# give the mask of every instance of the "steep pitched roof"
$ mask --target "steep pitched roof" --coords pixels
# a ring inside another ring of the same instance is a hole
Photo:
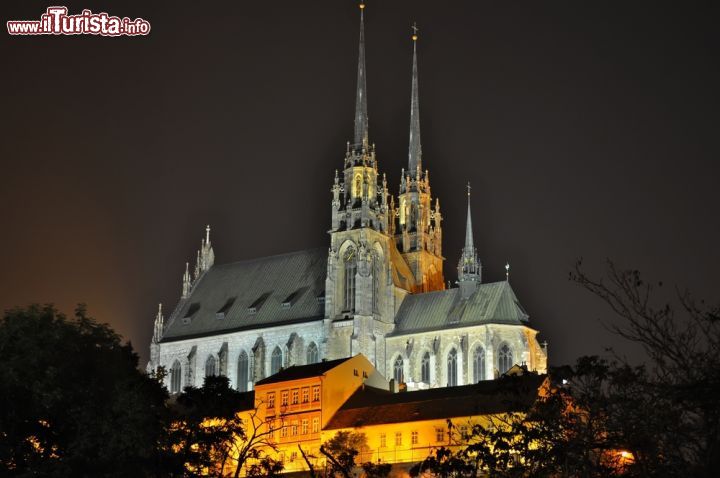
[[[344,362],[353,358],[351,356],[346,358],[338,359],[329,361],[325,361],[309,365],[295,366],[288,367],[273,375],[257,382],[255,387],[262,385],[280,382],[320,376]]]
[[[520,304],[508,281],[480,284],[475,292],[468,299],[463,300],[457,288],[419,294],[408,295],[401,304],[395,319],[396,326],[391,335],[402,335],[409,333],[488,323],[511,324],[519,325],[528,323],[529,316]]]
[[[324,285],[327,263],[327,249],[315,249],[213,266],[203,274],[193,288],[189,297],[181,302],[171,316],[163,333],[162,342],[248,329],[321,319],[324,314]]]
[[[325,428],[329,430],[374,425],[449,418],[477,416],[526,410],[536,401],[540,388],[546,379],[545,375],[526,374],[522,376],[506,377],[496,380],[484,381],[471,385],[431,389],[419,391],[394,393],[370,387],[359,388],[333,416]]]

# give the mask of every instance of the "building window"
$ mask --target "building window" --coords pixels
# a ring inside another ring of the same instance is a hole
[[[309,388],[306,387],[302,389],[302,403],[308,403],[309,401]]]
[[[267,418],[266,421],[266,425],[270,438],[274,440],[275,438],[274,419],[272,418]]]
[[[308,347],[307,350],[307,361],[306,359],[307,364],[314,364],[318,362],[319,360],[319,354],[318,349],[315,343],[311,342]]]
[[[404,370],[403,372],[404,365],[402,357],[398,356],[395,361],[393,367],[393,377],[396,383],[400,383],[404,382]]]
[[[278,373],[282,367],[282,352],[279,347],[275,347],[272,353],[271,358],[271,375]]]
[[[308,432],[309,427],[309,423],[308,419],[302,419],[301,424],[301,433],[305,436]]]
[[[474,384],[485,379],[485,352],[483,347],[479,346],[474,350],[473,361],[473,378]]]
[[[344,299],[345,297],[344,307],[346,311],[353,311],[355,304],[355,291],[356,269],[356,265],[355,250],[351,247],[347,252],[344,260],[345,264],[345,276]]]
[[[313,402],[317,402],[320,401],[320,387],[318,386],[314,386],[313,389]]]
[[[179,393],[181,390],[181,386],[182,368],[180,363],[177,359],[173,364],[170,373],[170,389],[171,393]]]
[[[421,381],[428,384],[430,383],[430,355],[427,351],[422,357],[421,366]]]
[[[318,433],[319,431],[319,417],[318,419],[317,417],[312,419],[312,433]]]
[[[411,444],[413,445],[417,445],[418,443],[418,432],[416,431],[412,431],[411,434]]]
[[[447,378],[448,386],[456,386],[458,383],[458,369],[457,352],[454,348],[449,351],[447,362]]]
[[[380,283],[381,274],[382,274],[379,254],[373,254],[372,289],[372,305],[374,313],[379,313]]]
[[[513,355],[512,351],[509,346],[504,342],[499,349],[498,358],[498,369],[501,374],[507,372],[513,365]]]
[[[442,428],[436,428],[436,442],[441,443],[445,441],[445,430]]]
[[[291,405],[297,405],[299,402],[299,390],[297,389],[293,389],[292,392],[292,398]]]
[[[281,392],[281,406],[286,407],[288,404],[288,391],[286,390]]]
[[[291,431],[291,436],[297,436],[298,432],[298,422],[299,421],[295,420],[292,422]]]
[[[297,452],[293,451],[290,455],[290,462],[292,462],[296,460],[297,458]]]
[[[395,435],[395,446],[402,446],[402,433],[400,432],[396,432]]]
[[[380,436],[380,447],[383,448],[387,446],[386,441],[386,435],[385,433],[381,433]]]
[[[282,425],[280,429],[280,434],[281,438],[283,438],[287,437],[288,431],[287,426],[283,425]]]
[[[273,392],[267,394],[267,408],[271,409],[275,407],[275,393]]]
[[[207,358],[205,366],[205,376],[208,377],[217,375],[216,361],[215,357],[211,355]]]
[[[248,356],[243,350],[238,357],[237,385],[237,390],[243,392],[247,391],[248,386],[249,372],[249,365]]]

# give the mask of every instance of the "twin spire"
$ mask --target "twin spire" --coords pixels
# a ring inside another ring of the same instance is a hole
[[[413,43],[412,85],[411,90],[411,105],[410,124],[409,147],[409,173],[414,178],[418,171],[422,172],[422,164],[421,160],[422,152],[420,132],[420,123],[419,100],[417,64],[417,49],[418,29],[415,23],[412,25],[413,31],[412,39]]]
[[[365,147],[367,149],[369,139],[368,138],[367,93],[366,76],[365,53],[364,22],[364,3],[360,3],[360,29],[359,48],[356,103],[354,141],[354,145],[359,148]]]
[[[369,139],[366,72],[365,49],[364,16],[365,5],[363,1],[359,4],[360,12],[360,22],[359,45],[358,65],[354,127],[354,144],[356,148],[368,147]],[[409,164],[408,171],[414,178],[418,169],[422,172],[422,164],[421,160],[422,152],[420,137],[420,123],[417,60],[417,49],[418,29],[415,22],[412,27],[413,53],[412,80],[409,151]]]

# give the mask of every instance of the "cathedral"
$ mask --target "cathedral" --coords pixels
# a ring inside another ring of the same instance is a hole
[[[442,216],[438,199],[432,197],[428,170],[424,169],[421,143],[417,56],[417,30],[412,37],[413,45],[408,163],[402,171],[397,197],[391,193],[369,136],[367,102],[363,5],[361,5],[357,80],[353,142],[348,142],[340,171],[336,171],[331,186],[329,247],[216,265],[208,225],[192,271],[186,262],[180,299],[166,321],[161,306],[155,320],[148,372],[164,367],[166,384],[173,394],[188,386],[202,386],[204,376],[222,374],[240,391],[253,390],[255,383],[288,367],[363,355],[398,388],[411,390],[469,384],[498,377],[516,364],[544,374],[548,357],[508,281],[482,282],[482,266],[474,246],[469,187],[468,192],[465,243],[458,260],[455,288],[443,277]]]

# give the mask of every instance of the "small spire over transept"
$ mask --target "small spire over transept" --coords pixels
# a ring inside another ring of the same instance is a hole
[[[468,181],[467,188],[467,199],[468,203],[466,225],[465,244],[458,265],[458,276],[462,297],[467,298],[476,290],[477,286],[481,281],[481,265],[477,255],[477,251],[474,245],[472,226],[471,208],[470,204],[471,196],[471,187]]]
[[[420,130],[419,93],[417,63],[417,52],[418,28],[415,22],[412,26],[413,33],[412,37],[413,43],[413,53],[412,76],[410,125],[409,146],[409,165],[408,170],[411,174],[417,174],[417,171],[422,171],[422,152]]]
[[[361,1],[359,5],[360,11],[360,31],[359,44],[358,67],[356,94],[356,100],[354,132],[354,146],[368,148],[368,124],[367,101],[366,69],[365,54],[364,15],[365,3]]]
[[[466,186],[467,188],[467,209],[466,230],[464,252],[472,253],[474,250],[474,243],[472,229],[472,221],[470,200],[471,196],[471,186],[469,181]]]

